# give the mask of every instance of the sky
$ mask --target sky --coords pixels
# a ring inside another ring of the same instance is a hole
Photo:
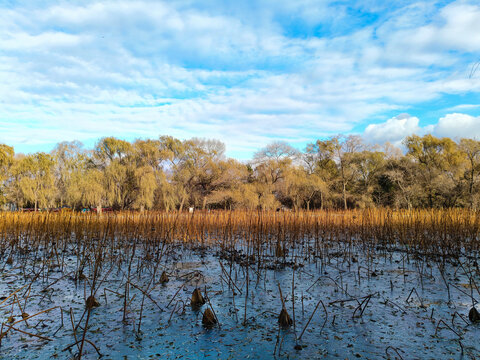
[[[226,143],[227,155],[239,159],[248,159],[257,150],[276,140],[284,141],[301,150],[309,143],[341,133],[362,135],[366,142],[382,144],[386,141],[399,145],[407,135],[432,133],[437,136],[480,138],[480,4],[476,1],[361,0],[357,1],[298,0],[122,1],[24,1],[0,0],[0,142],[13,146],[17,152],[51,151],[57,142],[79,140],[90,149],[100,137],[111,136],[129,140],[169,135],[182,139],[197,137],[218,139]]]

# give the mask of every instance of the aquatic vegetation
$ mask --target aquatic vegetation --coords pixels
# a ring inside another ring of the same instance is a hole
[[[292,358],[373,356],[396,358],[422,357],[433,354],[444,357],[462,353],[471,358],[478,355],[478,310],[480,271],[478,263],[480,214],[462,209],[393,211],[384,208],[360,211],[264,212],[260,211],[162,212],[74,213],[0,213],[0,315],[2,322],[0,333],[1,352],[12,358],[26,359],[37,353],[39,358],[74,356],[78,358],[116,358],[122,355],[137,356],[198,358],[199,353],[220,357],[288,357]]]

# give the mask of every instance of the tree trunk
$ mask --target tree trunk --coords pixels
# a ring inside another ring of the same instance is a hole
[[[343,182],[343,195],[344,205],[344,209],[347,210],[347,206],[346,193],[346,184],[347,183]]]
[[[179,212],[182,212],[185,200],[185,195],[183,195],[182,198],[179,210]]]
[[[205,210],[207,199],[206,195],[203,199],[202,210]]]
[[[474,179],[474,170],[472,165],[471,176],[469,187],[470,206],[471,210],[472,209],[474,208],[473,203],[474,203],[473,199],[473,195]]]
[[[102,214],[102,206],[100,202],[97,206],[97,214]]]

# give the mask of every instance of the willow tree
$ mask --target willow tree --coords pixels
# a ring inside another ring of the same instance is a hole
[[[186,180],[190,179],[185,164],[188,158],[185,145],[189,142],[185,142],[170,136],[160,136],[159,141],[159,149],[161,156],[165,159],[164,166],[164,175],[160,179],[159,187],[157,190],[158,196],[163,208],[168,211],[178,207],[181,212],[188,196]]]
[[[150,150],[140,142],[135,146],[126,141],[112,137],[108,137],[100,140],[95,146],[93,160],[96,165],[104,173],[104,184],[106,197],[106,201],[115,208],[124,209],[134,208],[138,209],[151,208],[153,205],[153,200],[156,184],[154,170],[156,166],[153,162],[155,157],[147,156]]]
[[[314,193],[319,195],[320,207],[322,210],[325,206],[326,200],[326,196],[331,192],[338,178],[338,170],[337,165],[334,159],[334,143],[331,141],[325,141],[319,140],[314,143],[308,144],[302,158],[306,171],[308,176],[313,176],[314,182],[321,182],[324,186],[318,189],[319,191]],[[308,208],[310,205],[310,201],[307,206]]]
[[[135,174],[137,195],[136,193],[135,207],[140,209],[149,208],[162,204],[162,207],[167,210],[175,206],[176,201],[171,201],[173,197],[169,193],[172,189],[165,174],[164,169],[168,162],[172,161],[174,157],[173,151],[168,148],[163,141],[168,138],[157,140],[136,140],[133,144],[135,155],[135,160],[137,169]]]
[[[72,205],[76,204],[74,200],[76,196],[77,184],[79,178],[75,176],[80,172],[85,165],[86,157],[85,153],[82,148],[83,144],[78,141],[74,141],[70,142],[59,142],[51,153],[55,163],[54,167],[55,177],[55,182],[57,190],[58,202],[61,208],[66,202]]]
[[[480,141],[471,139],[461,139],[459,144],[459,148],[462,152],[466,158],[465,165],[464,179],[466,180],[467,185],[468,203],[471,208],[476,208],[480,200],[478,195],[478,191],[480,176]]]
[[[179,188],[183,190],[183,195],[180,207],[181,210],[187,197],[190,199],[190,203],[205,208],[208,200],[208,196],[220,186],[222,175],[225,168],[225,145],[220,141],[194,138],[181,143],[183,144],[180,160],[175,164],[174,173],[172,180],[177,184],[184,184]]]
[[[292,147],[285,142],[281,141],[276,141],[257,151],[254,155],[254,159],[255,169],[257,173],[257,179],[262,182],[269,185],[274,185],[283,178],[294,160],[298,154],[297,150]]]
[[[131,182],[128,177],[129,173],[127,168],[128,158],[133,152],[133,147],[129,142],[112,137],[107,137],[99,140],[94,149],[92,160],[98,169],[102,171],[104,175],[104,186],[106,195],[105,199],[107,203],[117,208],[126,208],[129,192],[129,186]],[[100,211],[102,206],[100,202],[97,207]]]
[[[245,204],[247,208],[253,207],[249,199],[244,199],[241,197],[248,197],[248,192],[252,188],[244,186],[247,183],[248,171],[246,166],[233,159],[225,160],[219,161],[213,172],[210,175],[209,181],[206,185],[205,189],[206,193],[207,204],[225,208],[235,208],[240,206],[240,204]]]
[[[96,207],[107,202],[106,201],[105,178],[104,172],[92,166],[87,159],[83,164],[83,166],[78,167],[72,171],[66,184],[66,195],[65,199],[70,206],[78,208],[79,207],[86,208]]]
[[[383,172],[386,162],[385,153],[377,151],[362,150],[364,151],[355,152],[351,159],[351,165],[356,171],[354,172],[357,176],[355,180],[356,184],[355,194],[357,198],[357,206],[362,207],[370,207],[374,206],[377,199],[374,199],[376,193],[378,193],[378,183],[380,174]]]
[[[4,205],[7,199],[6,192],[6,182],[8,181],[10,170],[14,160],[14,148],[4,144],[0,144],[0,204]]]
[[[305,206],[307,210],[310,210],[312,200],[318,195],[324,196],[320,194],[327,194],[329,190],[326,184],[316,172],[310,173],[307,169],[300,167],[295,167],[290,170],[282,182],[284,185],[284,193],[293,207],[297,210]]]
[[[348,204],[347,200],[349,192],[349,188],[353,185],[356,175],[356,169],[352,165],[354,158],[354,154],[363,148],[361,137],[353,135],[348,136],[338,135],[326,140],[318,140],[313,148],[313,149],[317,151],[318,165],[331,174],[338,174],[334,179],[338,179],[342,196],[344,210],[348,208]],[[336,166],[336,171],[332,168]]]
[[[281,141],[277,141],[269,144],[255,153],[253,161],[255,177],[258,184],[256,187],[259,199],[259,203],[262,208],[270,208],[278,205],[276,200],[281,197],[281,192],[284,187],[282,183],[291,169],[293,161],[299,156],[298,151],[285,142]]]
[[[407,155],[413,159],[419,167],[421,171],[418,172],[420,181],[427,196],[427,207],[442,206],[447,207],[454,206],[461,194],[460,190],[460,179],[465,158],[454,141],[448,138],[438,138],[429,134],[422,137],[415,135],[406,138],[404,143],[407,148]]]
[[[38,152],[19,159],[15,167],[16,177],[18,180],[14,186],[18,186],[18,189],[21,194],[23,201],[23,205],[30,203],[34,205],[35,212],[40,207],[48,207],[53,205],[55,200],[56,192],[54,173],[54,160],[52,156],[42,152]]]
[[[156,174],[152,168],[148,166],[143,166],[136,168],[132,178],[135,182],[133,186],[133,208],[141,210],[153,208],[154,202],[155,191],[158,186]]]

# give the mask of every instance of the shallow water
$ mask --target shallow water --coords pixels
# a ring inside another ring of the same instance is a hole
[[[249,267],[249,293],[245,315],[246,267],[236,263],[231,264],[218,255],[217,249],[187,249],[176,245],[156,273],[155,282],[145,298],[140,333],[138,326],[143,293],[130,285],[126,319],[122,322],[127,265],[103,270],[100,279],[108,274],[96,293],[100,306],[91,311],[86,339],[93,342],[105,359],[257,359],[280,358],[301,359],[324,358],[353,359],[400,358],[395,351],[405,359],[471,359],[480,357],[480,325],[468,322],[468,312],[472,306],[471,294],[478,301],[479,295],[476,289],[471,289],[468,277],[457,263],[445,262],[446,280],[450,287],[450,303],[446,285],[435,262],[409,258],[402,252],[365,254],[361,251],[355,252],[356,263],[341,256],[332,256],[328,262],[318,259],[305,263],[294,271],[291,266],[282,266],[282,260],[272,261],[272,269],[259,269],[255,264]],[[85,299],[90,293],[90,286],[87,280],[74,281],[70,276],[61,277],[76,269],[76,259],[71,254],[62,273],[57,269],[50,271],[47,279],[40,276],[33,284],[23,311],[31,315],[53,307],[58,308],[15,325],[19,329],[53,339],[46,341],[11,330],[1,343],[0,359],[28,359],[73,358],[79,352],[76,346],[65,349],[76,342],[69,313],[77,324],[85,311]],[[24,276],[20,260],[14,260],[13,264],[5,266],[0,275],[0,296],[7,296],[32,281]],[[196,310],[189,305],[192,292],[197,286],[207,295],[221,325],[210,329],[202,327],[202,315],[209,303]],[[133,261],[130,282],[145,290],[152,276],[148,269],[137,271],[138,261]],[[288,313],[292,318],[295,311],[295,325],[287,329],[279,329],[278,316],[282,307],[278,285],[280,283]],[[2,304],[0,315],[5,324],[12,312],[16,321],[21,319],[21,311],[11,297]],[[90,344],[85,343],[83,359],[95,359],[99,356]],[[234,292],[220,266],[220,261],[239,289]],[[171,280],[165,286],[157,283],[164,268]],[[27,292],[27,286],[17,293],[22,309]],[[308,326],[308,321],[320,299],[325,306],[326,312],[320,303]],[[474,269],[472,260],[463,259],[464,265]],[[79,328],[75,336],[81,340],[84,331]],[[473,273],[476,283],[480,284],[478,271]],[[441,319],[453,329],[441,323],[436,336],[436,329]],[[294,312],[292,300],[292,283],[294,278]],[[302,340],[296,340],[305,328]],[[84,274],[89,278],[91,273],[87,269]],[[46,292],[41,290],[53,283]]]

